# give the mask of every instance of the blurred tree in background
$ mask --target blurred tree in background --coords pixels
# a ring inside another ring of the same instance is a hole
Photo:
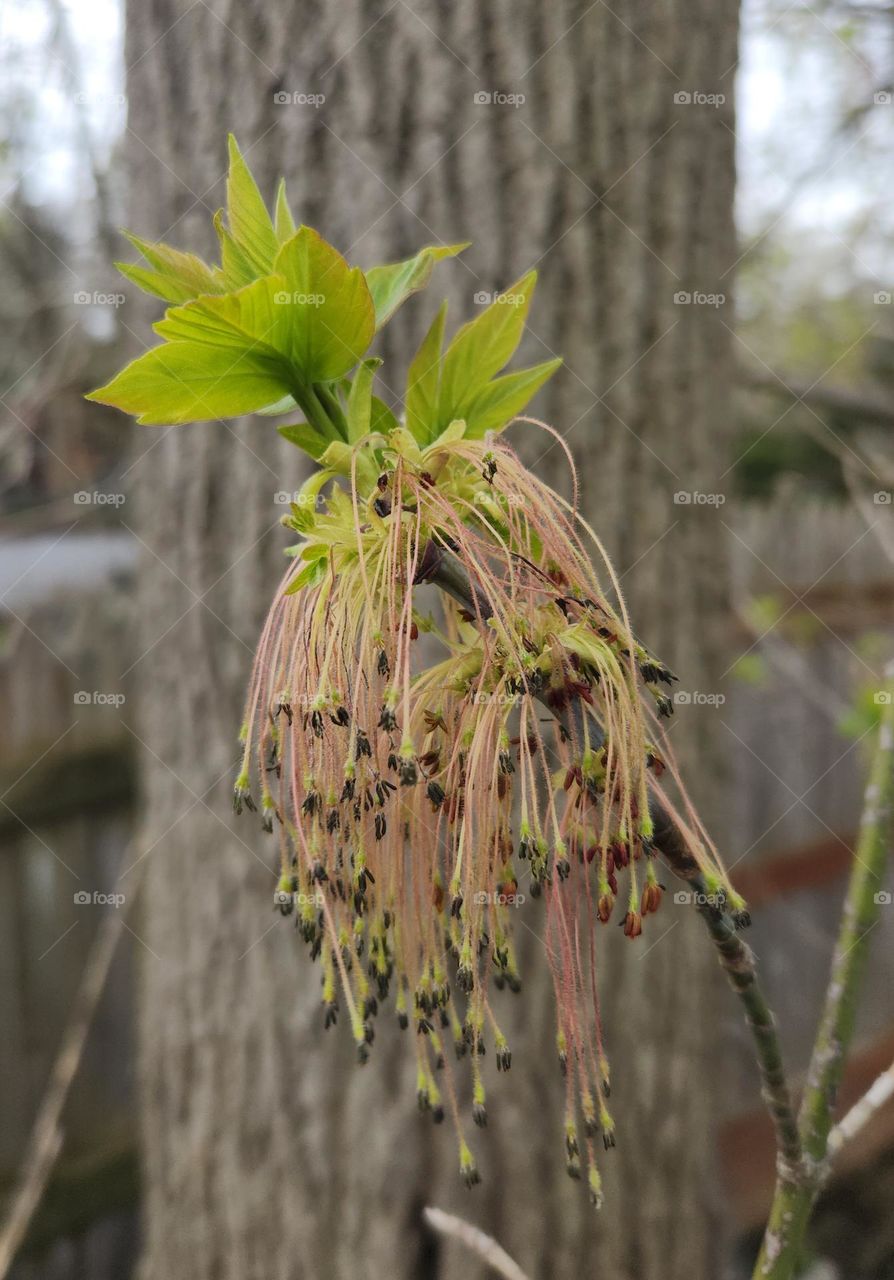
[[[414,1083],[388,1034],[379,1033],[370,1066],[359,1072],[347,1036],[323,1036],[316,978],[287,927],[265,920],[272,882],[264,849],[224,823],[249,656],[279,570],[274,492],[294,487],[272,433],[214,422],[201,428],[139,432],[135,471],[145,554],[140,574],[141,672],[147,850],[141,1026],[147,1280],[184,1274],[200,1277],[469,1275],[470,1262],[426,1233],[419,1211],[432,1200],[484,1224],[536,1276],[599,1274],[656,1279],[712,1274],[716,1255],[711,1079],[720,1084],[710,1036],[715,966],[693,920],[671,929],[650,958],[616,945],[605,987],[621,1145],[606,1163],[607,1205],[598,1217],[564,1174],[559,1132],[563,1092],[550,1016],[549,974],[522,959],[524,980],[540,996],[507,1028],[515,1061],[480,1147],[484,1186],[471,1198],[458,1183],[454,1146],[412,1110]],[[474,248],[452,272],[452,316],[469,316],[477,293],[502,288],[535,263],[542,280],[527,342],[532,360],[561,351],[568,363],[543,409],[579,457],[582,506],[615,554],[641,635],[699,687],[715,688],[726,565],[703,508],[674,509],[674,491],[710,489],[722,469],[729,415],[730,332],[711,308],[675,306],[678,290],[731,294],[733,166],[732,78],[735,70],[737,5],[694,1],[665,12],[639,2],[618,18],[604,5],[396,6],[380,14],[360,5],[216,4],[128,6],[130,224],[140,234],[207,250],[208,214],[219,201],[226,129],[233,128],[268,193],[282,170],[299,215],[360,263],[403,257],[424,242],[472,238]],[[709,734],[686,750],[700,794],[719,800],[718,752]],[[528,460],[569,486],[561,449],[529,430]],[[416,308],[388,330],[386,368],[396,369],[412,349],[404,340]],[[682,86],[722,95],[719,109],[674,100]]]

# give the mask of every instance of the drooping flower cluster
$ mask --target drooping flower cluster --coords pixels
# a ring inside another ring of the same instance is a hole
[[[585,1158],[592,1199],[601,1199],[593,1138],[614,1144],[596,973],[596,928],[614,918],[633,939],[661,903],[650,797],[671,757],[654,746],[656,716],[670,713],[671,672],[636,641],[602,546],[575,510],[527,470],[498,436],[561,365],[559,358],[505,373],[523,337],[537,272],[529,271],[446,340],[446,303],[440,307],[410,364],[400,417],[373,392],[380,360],[367,354],[382,326],[464,244],[425,246],[409,259],[360,270],[310,227],[295,224],[282,181],[271,212],[232,137],[226,208],[214,218],[221,260],[213,265],[171,246],[129,237],[145,262],[120,266],[129,280],[169,304],[152,346],[89,397],[134,414],[141,423],[185,423],[249,413],[304,415],[278,432],[320,465],[285,521],[301,536],[265,625],[255,660],[243,732],[246,752],[235,789],[236,810],[255,809],[280,846],[277,900],[321,965],[325,1025],[346,1014],[362,1061],[369,1056],[377,1013],[391,1000],[416,1054],[419,1104],[439,1121],[449,1108],[459,1133],[461,1171],[470,1185],[479,1179],[463,1126],[449,1043],[470,1067],[473,1119],[484,1125],[487,1111],[479,1058],[489,1042],[502,1072],[512,1063],[493,992],[521,989],[511,925],[527,898],[542,898],[544,946],[555,989],[557,1054],[567,1080],[565,1138],[569,1173],[578,1177]],[[702,884],[739,906],[690,805],[681,816],[661,797]],[[591,553],[606,565],[605,588],[591,566]]]
[[[652,694],[657,712],[669,714],[671,673],[635,640],[623,615],[612,609],[586,554],[587,529],[565,502],[523,467],[506,444],[465,440],[459,435],[422,451],[395,438],[385,469],[367,493],[354,481],[349,492],[336,486],[312,519],[299,501],[288,521],[308,537],[270,612],[259,647],[247,706],[245,759],[236,789],[236,807],[259,802],[264,825],[278,835],[282,872],[276,898],[322,965],[326,1025],[344,1008],[362,1061],[369,1055],[376,1015],[391,996],[402,1028],[413,1027],[420,1104],[441,1119],[446,1100],[460,1132],[462,1172],[471,1184],[479,1175],[464,1137],[447,1045],[471,1063],[474,1120],[487,1118],[479,1058],[488,1039],[503,1070],[511,1057],[493,1002],[493,988],[520,989],[511,918],[527,897],[544,897],[546,949],[556,992],[558,1056],[569,1081],[566,1139],[569,1172],[578,1177],[584,1149],[593,1199],[600,1198],[592,1137],[614,1142],[596,979],[595,926],[616,917],[632,939],[663,896],[653,855],[648,776],[660,773],[664,763],[649,739],[642,691]],[[319,479],[300,497],[318,506]]]

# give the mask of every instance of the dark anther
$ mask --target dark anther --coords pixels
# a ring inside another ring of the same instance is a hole
[[[399,764],[399,775],[401,784],[405,786],[410,786],[415,785],[418,779],[418,775],[416,763],[414,759],[409,757],[401,757]]]

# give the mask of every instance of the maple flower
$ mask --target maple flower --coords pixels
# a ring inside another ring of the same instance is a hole
[[[154,422],[183,422],[239,413],[303,411],[304,420],[278,429],[319,464],[283,521],[299,537],[260,636],[248,693],[233,807],[255,813],[278,847],[279,873],[274,902],[322,968],[323,1024],[347,1020],[362,1063],[370,1057],[377,1021],[391,1004],[416,1060],[417,1104],[439,1123],[449,1110],[458,1134],[461,1174],[469,1187],[480,1179],[462,1120],[469,1091],[472,1119],[483,1128],[489,1117],[479,1060],[489,1042],[503,1074],[514,1064],[495,992],[522,990],[512,925],[521,912],[538,912],[555,995],[557,1053],[566,1088],[565,1148],[568,1172],[577,1179],[585,1158],[590,1198],[602,1201],[593,1141],[615,1144],[598,996],[597,934],[614,917],[633,940],[661,904],[651,803],[673,758],[654,744],[659,716],[670,714],[672,673],[636,639],[603,546],[578,510],[525,467],[500,434],[561,362],[501,374],[520,342],[536,276],[530,272],[444,345],[446,305],[440,308],[409,369],[402,420],[373,393],[379,359],[365,355],[376,331],[458,246],[429,246],[407,261],[360,272],[308,227],[295,227],[281,185],[272,218],[232,139],[227,221],[216,217],[222,264],[213,267],[167,246],[132,240],[149,265],[123,268],[130,279],[172,304],[155,330],[164,339],[92,396]],[[695,818],[685,826],[691,858],[713,890],[741,907]],[[469,1073],[469,1089],[451,1063],[450,1044]]]

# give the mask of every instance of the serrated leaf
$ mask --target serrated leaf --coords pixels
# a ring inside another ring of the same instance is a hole
[[[329,445],[330,441],[309,424],[301,423],[284,425],[277,428],[278,433],[289,442],[295,445],[310,455],[313,460],[319,461]]]
[[[457,332],[444,357],[439,390],[438,422],[448,422],[451,418],[463,417],[477,392],[505,366],[517,348],[522,336],[537,273],[533,270],[500,295],[482,314],[466,324]]]
[[[467,438],[480,439],[489,430],[496,431],[503,427],[524,408],[540,388],[558,368],[563,363],[560,357],[529,368],[501,376],[490,381],[473,398],[466,412],[467,420]]]
[[[111,405],[135,416],[144,424],[176,424],[218,418],[230,418],[254,411],[281,395],[284,389],[282,373],[275,363],[257,351],[238,351],[197,342],[177,341],[152,349],[131,363],[108,384],[90,393],[88,399]]]
[[[426,246],[410,259],[373,268],[366,273],[366,279],[374,302],[377,331],[386,323],[407,298],[427,285],[436,262],[455,256],[468,247],[469,242],[450,245]]]
[[[337,252],[310,229],[302,228],[283,247],[276,261],[281,273],[263,277],[233,292],[214,297],[202,297],[169,310],[154,330],[168,341],[200,341],[237,350],[251,349],[282,360],[285,388],[337,380],[354,366],[373,336],[372,302],[359,268],[350,269]]]
[[[118,270],[140,288],[169,302],[182,302],[204,293],[221,293],[225,287],[222,274],[218,268],[210,266],[193,254],[182,252],[165,244],[146,241],[131,233],[125,232],[126,237],[148,263],[148,268],[138,264],[116,263]]]
[[[153,326],[155,332],[168,341],[194,341],[240,350],[258,347],[272,356],[281,356],[288,360],[291,322],[291,308],[280,301],[285,295],[284,280],[269,276],[256,280],[236,291],[218,296],[201,297],[167,311],[164,318]]]
[[[348,398],[347,407],[348,441],[354,443],[369,433],[371,428],[372,388],[376,370],[381,366],[383,360],[376,358],[363,360],[355,374]]]
[[[439,310],[409,367],[405,400],[406,424],[420,445],[425,445],[432,439],[438,424],[438,395],[441,355],[447,310],[446,300]]]
[[[234,135],[228,137],[229,157],[229,170],[227,180],[227,218],[229,230],[244,257],[254,268],[254,275],[264,275],[270,273],[279,246],[273,224],[257,185],[241,153]]]
[[[274,227],[276,238],[280,245],[292,236],[297,228],[288,203],[285,179],[281,178],[278,184],[274,212]]]
[[[219,239],[223,277],[226,289],[230,290],[237,289],[253,282],[259,275],[251,260],[244,252],[224,223],[224,215],[222,210],[218,210],[213,217],[213,224]]]
[[[337,380],[349,372],[365,353],[375,333],[375,318],[373,302],[362,271],[358,268],[349,268],[344,258],[312,229],[302,226],[280,249],[275,262],[275,273],[285,281],[285,289],[291,292],[293,301],[282,309],[291,313],[290,358],[301,370],[306,381],[315,383]]]

